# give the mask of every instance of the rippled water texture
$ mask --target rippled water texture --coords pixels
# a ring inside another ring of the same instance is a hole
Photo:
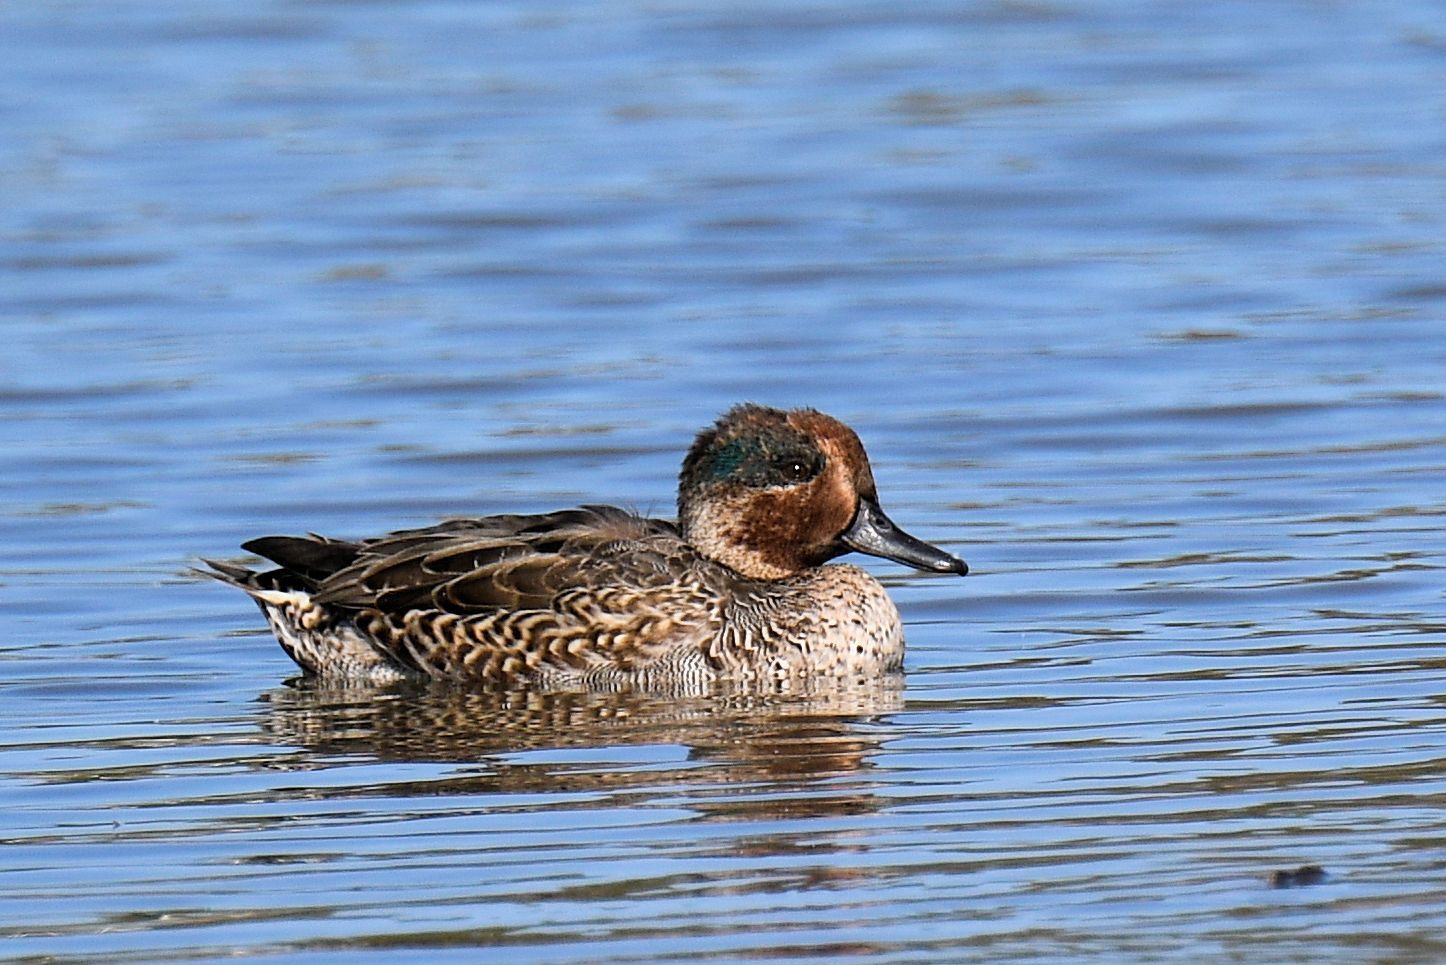
[[[75,2],[0,4],[0,660],[0,955],[56,961],[185,961],[224,957],[547,962],[1442,961],[1446,874],[1446,603],[1441,588],[1446,361],[1446,31],[1435,3],[803,3]],[[363,535],[455,514],[545,510],[591,500],[669,515],[677,464],[694,431],[738,399],[819,406],[857,426],[893,518],[971,561],[965,581],[869,561],[902,608],[910,643],[906,679],[792,698],[371,694],[306,688],[241,594],[189,575],[191,562],[267,532]]]

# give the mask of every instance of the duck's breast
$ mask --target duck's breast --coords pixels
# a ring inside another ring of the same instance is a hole
[[[863,569],[847,564],[833,564],[815,568],[782,581],[758,583],[737,593],[725,612],[724,623],[712,655],[715,662],[736,672],[751,668],[760,676],[836,675],[875,674],[897,671],[902,665],[904,642],[899,612],[882,585]]]

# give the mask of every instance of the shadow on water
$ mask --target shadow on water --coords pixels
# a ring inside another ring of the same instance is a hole
[[[496,691],[337,689],[301,680],[262,695],[267,707],[261,726],[274,741],[300,745],[313,755],[364,755],[386,762],[478,763],[482,773],[426,782],[429,793],[486,792],[623,791],[638,787],[771,784],[797,787],[867,771],[882,739],[862,726],[903,709],[902,677],[847,682],[811,693],[730,692],[688,697],[642,693]],[[686,748],[686,756],[671,766],[654,758],[646,768],[599,768],[597,750],[665,746]],[[843,801],[831,796],[819,806],[852,812],[869,807],[866,799]],[[778,801],[752,795],[734,802],[755,814]],[[794,801],[787,813],[798,815]]]

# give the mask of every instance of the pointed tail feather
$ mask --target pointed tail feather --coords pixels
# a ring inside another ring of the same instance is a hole
[[[204,569],[197,567],[191,567],[190,572],[211,578],[248,591],[256,588],[254,581],[257,574],[253,571],[242,566],[202,557],[199,561],[211,569]]]
[[[237,565],[203,558],[200,560],[212,569],[192,568],[191,572],[212,578],[242,590],[260,603],[278,605],[296,601],[303,597],[309,598],[309,592],[297,584],[293,575],[281,570],[275,570],[259,573]]]

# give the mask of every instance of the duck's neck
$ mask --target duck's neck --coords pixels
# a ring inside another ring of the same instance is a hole
[[[772,581],[782,580],[799,572],[800,567],[784,554],[760,550],[739,539],[733,522],[721,516],[716,509],[691,506],[680,508],[679,526],[682,538],[704,556],[726,566],[742,575],[751,579]]]

